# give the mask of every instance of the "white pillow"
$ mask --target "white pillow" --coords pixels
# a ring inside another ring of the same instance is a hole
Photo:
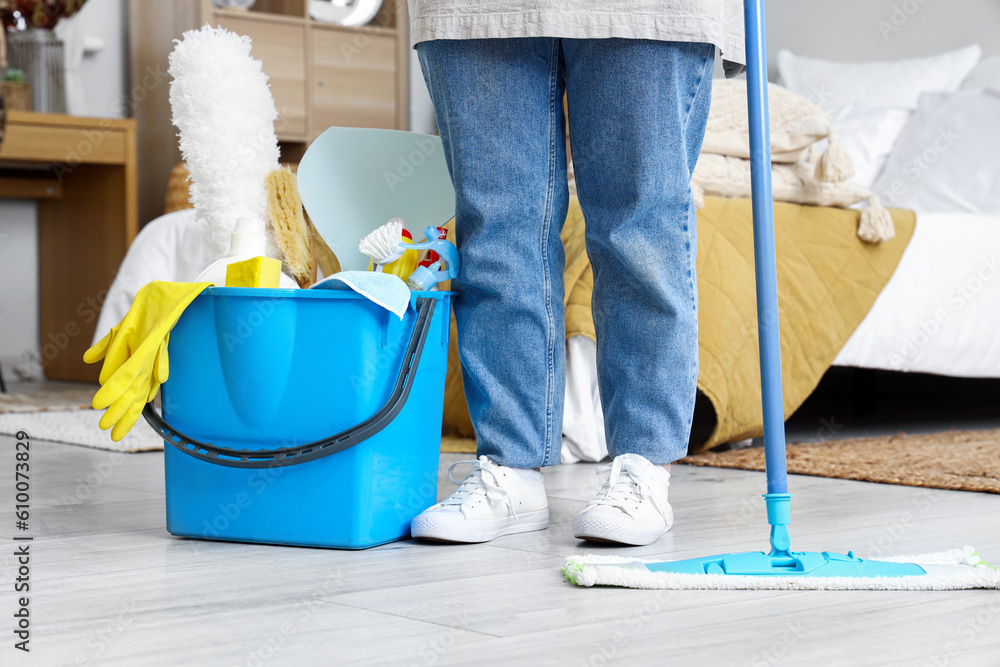
[[[875,107],[861,103],[854,103],[835,109],[830,112],[833,127],[839,136],[840,143],[844,147],[852,161],[855,173],[852,180],[857,184],[870,189],[880,173],[900,134],[904,128],[912,113],[909,109]]]
[[[919,106],[898,140],[883,171],[872,188],[884,205],[911,208],[919,212],[962,212],[993,215],[1000,215],[1000,189],[998,179],[997,157],[1000,153],[1000,93],[985,89],[947,93],[926,93],[921,96]]]
[[[965,90],[985,87],[1000,90],[1000,56],[993,56],[982,60],[973,70],[963,83],[961,88]]]
[[[796,55],[786,50],[778,52],[778,68],[783,85],[828,111],[846,105],[859,102],[874,106],[915,109],[920,93],[931,91],[956,91],[979,61],[982,51],[977,44],[961,49],[926,58],[884,62],[852,63],[814,59]]]

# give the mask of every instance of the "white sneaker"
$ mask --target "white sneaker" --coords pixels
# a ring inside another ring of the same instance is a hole
[[[449,479],[456,484],[460,483],[452,474],[456,466],[468,463],[473,466],[456,491],[450,497],[419,514],[411,521],[411,535],[416,538],[453,542],[473,543],[489,541],[503,535],[546,529],[549,521],[546,496],[541,475],[536,479],[529,479],[516,469],[496,465],[484,455],[477,461],[462,461],[452,464],[448,471]]]
[[[648,545],[654,542],[671,528],[673,520],[672,509],[667,499],[670,474],[664,467],[650,463],[645,457],[634,454],[626,454],[616,457],[612,463],[597,468],[597,475],[608,474],[608,478],[599,492],[574,521],[574,536],[581,539],[638,546]]]

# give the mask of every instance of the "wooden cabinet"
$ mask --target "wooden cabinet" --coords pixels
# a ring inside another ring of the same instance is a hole
[[[97,381],[101,365],[86,365],[81,358],[93,338],[99,307],[137,230],[135,122],[130,119],[118,120],[80,117],[48,113],[10,111],[7,116],[6,133],[0,145],[0,198],[38,198],[38,221],[40,362],[48,379]]]
[[[163,85],[145,86],[143,82],[150,71],[165,73],[168,55],[183,32],[209,23],[252,38],[254,56],[259,59],[268,77],[279,114],[276,130],[285,160],[296,161],[310,142],[330,126],[345,126],[408,129],[408,45],[406,3],[388,0],[375,20],[366,26],[350,28],[315,21],[307,15],[307,0],[257,0],[251,10],[215,9],[211,0],[129,0],[132,90],[142,90],[142,95],[133,95],[129,102],[138,124],[140,191],[140,220],[143,224],[162,213],[168,174],[181,159],[169,107],[169,77],[163,76]]]
[[[313,32],[313,71],[312,84],[313,112],[311,140],[331,126],[397,128],[396,40],[392,36],[376,34],[370,35],[331,28],[316,28]]]

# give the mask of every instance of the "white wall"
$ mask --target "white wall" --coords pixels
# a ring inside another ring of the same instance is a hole
[[[15,379],[17,369],[32,375],[41,370],[31,359],[38,346],[38,292],[37,207],[34,201],[0,200],[0,358],[6,379]],[[116,103],[124,98],[126,86],[127,46],[125,0],[88,0],[79,13],[66,21],[78,25],[84,35],[98,38],[105,43],[99,52],[85,56],[79,69],[84,107],[78,112],[82,115],[118,116]]]
[[[83,107],[75,114],[102,117],[123,117],[125,108],[124,104],[127,76],[127,59],[128,55],[126,0],[87,0],[80,12],[60,25],[60,32],[67,28],[89,38],[103,42],[102,50],[84,56],[79,72],[83,85]]]
[[[416,51],[411,49],[409,65],[410,95],[410,131],[426,133],[436,133],[436,124],[433,106],[423,77]]]
[[[982,47],[985,55],[1000,54],[1000,1],[991,0],[767,0],[765,9],[767,18],[769,62],[773,67],[777,50],[784,48],[805,56],[847,61],[888,60],[927,56],[977,43]]]
[[[34,201],[16,200],[6,200],[0,203],[0,361],[3,365],[5,379],[11,380],[14,367],[25,361],[24,355],[29,351],[37,348],[39,333],[38,325],[37,208]]]

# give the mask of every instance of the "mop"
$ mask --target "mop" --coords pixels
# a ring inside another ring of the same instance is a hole
[[[745,11],[754,248],[767,487],[764,497],[770,529],[770,551],[724,554],[677,561],[647,562],[621,557],[583,555],[569,557],[561,570],[568,581],[581,586],[605,585],[649,589],[677,589],[950,590],[974,588],[1000,588],[1000,571],[983,561],[971,546],[940,553],[898,558],[864,559],[849,553],[792,551],[789,527],[791,515],[787,483],[777,290],[774,237],[764,12],[763,0],[745,0]]]

